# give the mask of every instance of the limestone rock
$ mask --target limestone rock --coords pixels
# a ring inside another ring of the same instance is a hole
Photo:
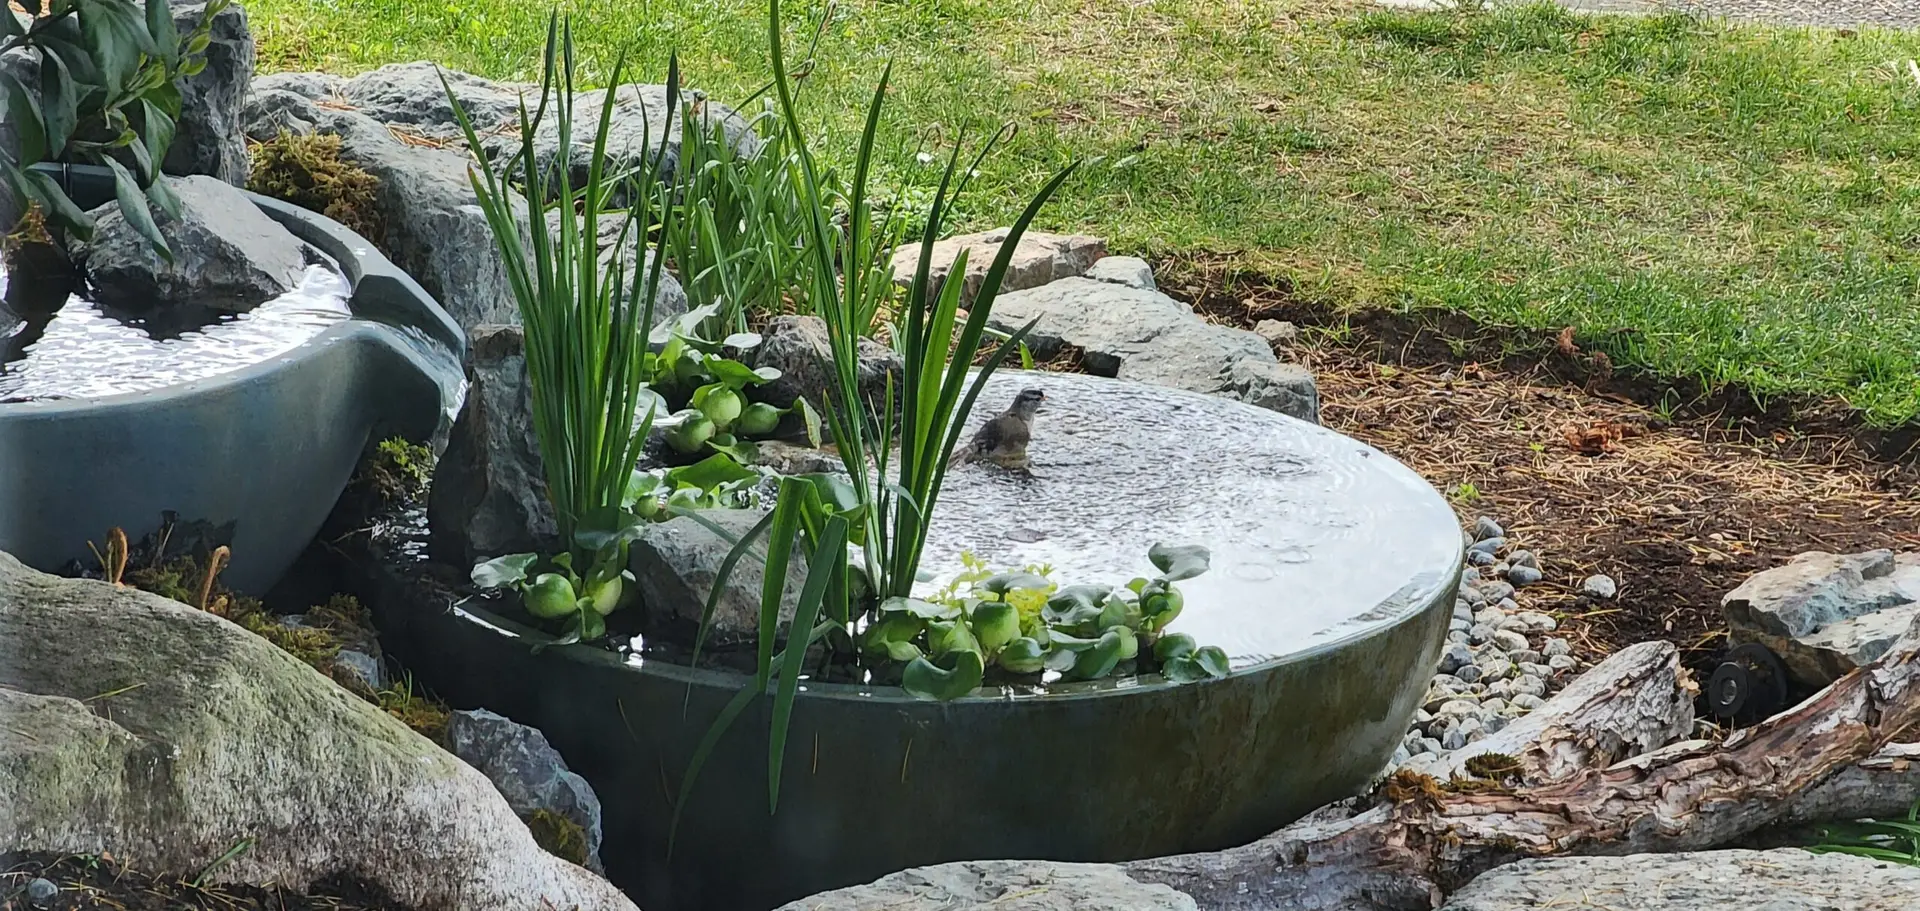
[[[1289,345],[1297,340],[1299,333],[1298,327],[1290,322],[1271,319],[1264,319],[1256,323],[1253,332],[1273,345]]]
[[[1197,907],[1193,898],[1168,886],[1137,882],[1117,866],[1036,861],[973,861],[910,869],[866,884],[823,893],[782,906],[777,911],[1051,911],[1194,911]]]
[[[697,629],[721,565],[733,545],[690,517],[681,517],[650,525],[631,547],[629,567],[638,580],[642,601],[655,619],[689,630]],[[743,559],[736,564],[728,585],[715,606],[708,642],[717,647],[756,642],[763,568],[757,560]],[[761,511],[749,509],[703,509],[702,515],[738,537],[745,534],[764,516]],[[803,561],[796,559],[789,563],[788,583],[779,616],[782,633],[797,610],[799,593],[805,582]]]
[[[255,43],[249,29],[247,15],[240,3],[231,3],[212,19],[204,70],[180,83],[181,109],[173,139],[162,162],[164,172],[175,175],[208,175],[236,186],[245,186],[249,172],[249,158],[243,120],[243,107],[250,88],[255,59]],[[177,31],[184,36],[197,27],[204,16],[207,4],[202,2],[174,2],[171,7]]]
[[[436,147],[436,143],[402,142],[399,135],[426,135],[419,124],[408,121],[385,122],[356,110],[341,110],[348,82],[325,74],[283,73],[256,78],[244,112],[249,138],[267,142],[284,130],[295,134],[328,133],[342,138],[342,156],[378,179],[377,205],[385,234],[378,242],[390,259],[416,279],[465,328],[518,322],[518,310],[490,228],[469,182],[466,156],[457,148]],[[656,321],[686,310],[685,295],[670,274],[664,276],[656,303]],[[397,103],[375,105],[373,110],[399,117]],[[432,97],[444,108],[444,93],[435,82]],[[486,108],[474,106],[469,111],[478,118]],[[479,81],[456,73],[450,79]]]
[[[601,802],[585,779],[571,771],[557,750],[550,745],[542,732],[484,709],[452,712],[446,730],[451,752],[486,775],[517,814],[526,817],[538,809],[554,813],[579,825],[586,835],[588,867],[598,871],[602,828]]]
[[[1252,333],[1204,322],[1187,305],[1158,292],[1080,278],[1066,278],[1034,289],[1001,295],[994,306],[990,324],[1005,332],[1039,319],[1027,342],[1039,357],[1049,357],[1066,344],[1081,349],[1081,367],[1091,373],[1230,397],[1309,421],[1318,422],[1318,393],[1310,373],[1300,366],[1280,363],[1267,343]]]
[[[1816,854],[1795,848],[1764,851],[1733,850],[1603,857],[1575,857],[1519,861],[1482,874],[1450,897],[1441,911],[1518,911],[1561,907],[1570,911],[1696,911],[1740,908],[1755,911],[1897,911],[1920,906],[1920,870],[1842,854]]]
[[[766,329],[755,355],[755,367],[771,366],[781,371],[781,378],[752,390],[752,397],[783,408],[791,406],[797,397],[805,397],[816,410],[822,412],[829,401],[828,388],[834,383],[831,350],[827,326],[818,316],[788,315],[775,318]],[[889,347],[864,336],[859,341],[859,381],[863,396],[868,402],[878,402],[884,397],[890,375],[897,395],[902,387],[904,366],[900,356]]]
[[[92,242],[76,246],[75,259],[81,265],[96,301],[104,306],[136,314],[160,313],[180,306],[240,313],[294,288],[307,267],[308,246],[263,213],[240,190],[211,177],[163,178],[181,203],[178,219],[154,209],[154,216],[174,258],[170,264],[129,224],[115,203],[95,210],[96,227]]]
[[[1158,290],[1152,267],[1144,260],[1136,257],[1108,256],[1097,260],[1085,273],[1086,278],[1144,290]]]
[[[1011,258],[1000,289],[1001,293],[1035,288],[1060,279],[1081,276],[1106,254],[1102,239],[1081,235],[1057,235],[1029,231],[1024,233]],[[963,249],[967,255],[965,282],[961,299],[962,307],[969,306],[984,280],[991,264],[1010,233],[1010,229],[1003,228],[986,232],[954,237],[934,243],[930,263],[930,294],[937,293]],[[917,270],[922,244],[903,244],[896,251],[891,264],[895,280],[903,284],[910,283]]]
[[[252,846],[213,870],[217,882],[275,882],[296,890],[344,872],[364,879],[420,910],[551,907],[632,911],[633,905],[607,882],[545,853],[485,776],[266,641],[218,617],[128,588],[41,574],[0,553],[0,727],[29,735],[0,737],[0,851],[111,852],[158,871],[200,871],[227,853],[241,834],[253,837]]]
[[[1755,574],[1722,599],[1734,643],[1760,643],[1778,655],[1793,676],[1808,686],[1823,686],[1859,666],[1880,657],[1920,613],[1920,553],[1895,554],[1887,550],[1848,555],[1811,552],[1798,555],[1786,565]]]
[[[487,325],[470,332],[467,396],[453,427],[444,453],[436,464],[428,496],[429,548],[436,559],[463,567],[499,555],[549,549],[557,546],[558,529],[552,507],[547,498],[544,468],[531,415],[531,387],[527,378],[522,330],[516,326]]]

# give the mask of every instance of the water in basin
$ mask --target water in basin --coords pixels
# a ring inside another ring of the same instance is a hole
[[[51,399],[86,398],[140,392],[224,374],[280,356],[352,316],[347,304],[351,289],[345,276],[331,264],[310,265],[295,288],[244,313],[212,316],[185,327],[159,327],[109,314],[77,293],[47,319],[0,326],[0,403]],[[8,275],[0,267],[0,297],[6,294]]]

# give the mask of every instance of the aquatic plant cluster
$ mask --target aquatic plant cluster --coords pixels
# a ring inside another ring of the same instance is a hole
[[[528,613],[562,630],[554,644],[596,640],[606,634],[606,617],[637,598],[627,552],[649,522],[686,516],[734,545],[717,572],[692,651],[698,664],[718,600],[743,560],[763,566],[752,677],[720,715],[687,769],[683,793],[724,731],[755,700],[771,694],[770,801],[777,803],[781,758],[804,665],[830,680],[836,671],[938,701],[959,698],[989,681],[1093,680],[1121,673],[1157,673],[1178,684],[1226,674],[1227,655],[1166,629],[1184,604],[1177,583],[1207,571],[1208,551],[1192,545],[1156,545],[1147,557],[1158,572],[1124,586],[1056,585],[1039,572],[971,574],[931,600],[914,596],[929,527],[965,423],[988,377],[1021,345],[1032,324],[988,342],[988,320],[1021,235],[1073,169],[1055,174],[1018,217],[979,283],[939,280],[931,254],[969,177],[1006,131],[994,133],[970,160],[957,139],[919,226],[920,254],[911,277],[896,280],[891,263],[909,213],[869,195],[875,138],[887,92],[887,75],[876,85],[851,171],[822,166],[802,128],[776,0],[769,4],[770,102],[752,125],[760,150],[743,155],[723,128],[695,129],[702,116],[680,89],[677,57],[669,62],[665,95],[688,127],[678,166],[669,175],[662,151],[631,170],[615,171],[606,153],[611,105],[603,106],[591,139],[574,119],[574,52],[570,24],[551,18],[538,106],[520,111],[521,147],[502,162],[476,158],[471,178],[500,247],[524,326],[534,422],[563,550],[506,555],[473,567],[477,588],[514,590]],[[766,485],[752,439],[777,433],[788,411],[754,399],[757,388],[780,375],[736,360],[762,341],[751,329],[758,316],[809,313],[824,323],[828,352],[823,400],[793,405],[811,442],[830,437],[843,471],[778,476],[771,510],[741,536],[700,513],[703,508],[750,506]],[[859,346],[876,337],[888,341],[904,369],[878,394],[864,384]],[[653,304],[668,260],[696,304],[686,315],[654,325]],[[583,183],[569,167],[540,160],[533,137],[557,131],[560,148],[591,148]],[[792,615],[781,615],[794,562],[806,570]],[[482,143],[449,86],[448,97],[473,149]],[[656,435],[660,457],[672,467],[640,468]],[[652,258],[602,255],[652,242]],[[623,59],[607,81],[622,86]],[[967,274],[964,252],[950,274]]]

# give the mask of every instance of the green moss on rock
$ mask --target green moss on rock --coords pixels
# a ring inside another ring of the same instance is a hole
[[[299,135],[283,131],[275,138],[259,144],[253,149],[251,175],[248,182],[249,190],[323,214],[376,243],[381,242],[383,232],[377,204],[378,178],[341,158],[341,138],[324,134]]]
[[[535,809],[525,817],[529,829],[537,844],[552,855],[584,867],[588,860],[587,839],[585,831],[580,825],[561,815],[545,809]]]

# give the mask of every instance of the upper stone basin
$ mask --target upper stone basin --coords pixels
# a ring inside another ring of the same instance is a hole
[[[1022,388],[1037,387],[1047,394],[1030,443],[1031,477],[982,463],[954,466],[937,504],[923,564],[936,588],[962,569],[961,553],[970,552],[996,570],[1046,564],[1059,584],[1120,584],[1155,572],[1146,555],[1154,543],[1203,545],[1213,554],[1211,571],[1180,584],[1187,606],[1170,628],[1224,649],[1238,668],[1272,661],[1390,623],[1419,609],[1451,582],[1462,544],[1453,511],[1427,482],[1380,451],[1323,428],[1242,402],[1179,390],[1070,374],[1001,370],[987,381],[966,434],[1002,410]]]

